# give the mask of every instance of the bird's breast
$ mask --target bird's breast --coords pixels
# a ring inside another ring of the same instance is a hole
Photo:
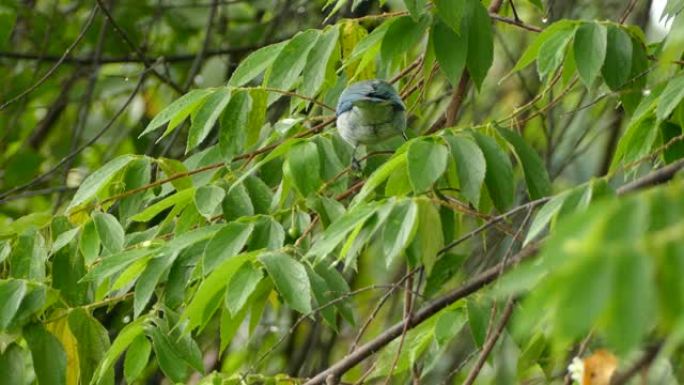
[[[337,125],[339,133],[345,140],[353,145],[362,144],[370,144],[378,142],[398,134],[404,130],[406,125],[405,112],[401,110],[396,110],[390,105],[379,105],[372,107],[356,106],[338,116],[337,121]]]

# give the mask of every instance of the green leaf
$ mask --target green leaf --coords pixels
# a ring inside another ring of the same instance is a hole
[[[235,316],[231,315],[227,308],[223,307],[221,311],[219,333],[220,331],[220,352],[223,352],[230,343],[246,317],[248,308],[245,308]]]
[[[173,120],[162,137],[167,135],[196,109],[213,90],[208,89],[195,89],[182,96],[158,113],[139,136],[139,138],[161,127],[165,124]]]
[[[407,157],[407,163],[409,179],[415,193],[422,193],[431,188],[433,183],[443,174],[446,168],[448,152],[444,146],[436,142],[428,140],[418,140],[412,142],[408,148]]]
[[[110,161],[87,177],[80,186],[66,210],[67,212],[71,212],[75,208],[91,200],[102,190],[109,184],[116,174],[134,160],[140,159],[140,157],[135,155],[122,155]]]
[[[506,77],[513,73],[522,70],[536,60],[539,54],[540,49],[542,45],[556,35],[564,36],[565,35],[571,34],[575,27],[577,21],[569,20],[559,20],[543,30],[525,50],[519,60],[511,71]]]
[[[407,255],[409,258],[409,262],[422,262],[426,269],[426,273],[430,274],[436,262],[437,255],[444,245],[441,218],[438,211],[427,198],[420,198],[415,201],[418,207],[418,222],[416,234],[410,246],[407,250]]]
[[[451,150],[451,154],[455,161],[458,174],[460,190],[464,197],[475,206],[479,205],[480,192],[485,179],[486,171],[486,161],[482,152],[476,143],[469,137],[462,135],[449,135],[445,137]]]
[[[615,171],[621,160],[623,164],[630,164],[640,159],[648,154],[656,139],[658,134],[658,126],[656,118],[651,114],[645,114],[644,116],[631,122],[620,139],[612,161],[610,169]]]
[[[4,261],[11,253],[11,247],[9,242],[7,241],[0,241],[0,263],[4,262]]]
[[[219,146],[222,155],[225,162],[229,162],[235,154],[242,151],[245,145],[246,132],[248,133],[248,122],[253,105],[253,101],[249,92],[242,90],[237,90],[233,95],[223,113],[220,120],[220,129],[218,138]]]
[[[468,318],[468,322],[472,337],[477,346],[482,347],[485,341],[491,312],[489,308],[490,303],[482,298],[480,297],[475,297],[469,299],[466,303],[466,307]]]
[[[278,252],[272,252],[260,256],[259,259],[264,265],[270,277],[281,295],[289,306],[303,314],[307,314],[311,312],[311,289],[305,267],[299,262],[295,260],[286,254]]]
[[[279,53],[275,59],[268,75],[263,84],[268,87],[283,90],[289,90],[295,85],[300,75],[306,64],[306,60],[309,52],[312,49],[320,35],[320,31],[316,30],[309,30],[299,33],[292,38]],[[269,104],[283,95],[271,93],[268,98]]]
[[[98,257],[100,249],[100,242],[95,226],[94,222],[91,220],[86,223],[83,227],[79,241],[79,249],[83,256],[84,260],[87,264],[91,263]]]
[[[247,241],[254,228],[252,224],[236,222],[231,222],[222,229],[217,232],[209,242],[205,249],[202,260],[203,270],[205,274],[210,272],[218,265],[227,259],[240,253]]]
[[[651,256],[634,250],[626,250],[618,255],[613,255],[615,267],[615,277],[612,290],[614,296],[609,307],[608,321],[605,329],[609,344],[619,353],[626,353],[639,346],[643,338],[655,322],[653,315],[657,314],[653,265]]]
[[[215,185],[206,185],[201,187],[200,187],[195,191],[194,200],[195,205],[199,213],[209,220],[213,216],[217,209],[221,204],[226,194],[224,189]]]
[[[146,209],[130,218],[132,221],[141,222],[148,222],[160,213],[172,206],[183,207],[189,203],[194,196],[195,189],[191,188],[188,188],[172,194],[165,198],[146,208]]]
[[[433,0],[434,3],[437,9],[437,13],[438,17],[456,33],[461,34],[461,24],[465,11],[463,3],[459,2],[457,4],[450,0]]]
[[[138,279],[135,286],[134,293],[134,318],[137,318],[142,312],[152,296],[157,285],[163,274],[168,270],[175,260],[180,250],[180,248],[171,252],[170,255],[163,255],[160,257],[151,259],[147,266]]]
[[[418,21],[423,13],[425,12],[426,0],[403,0],[404,3],[411,16],[414,20]]]
[[[245,261],[251,260],[256,256],[258,252],[251,252],[237,255],[224,261],[220,264],[203,280],[192,299],[183,312],[181,318],[190,320],[187,326],[190,331],[199,326],[204,326],[221,304],[226,287],[232,276]]]
[[[94,318],[82,309],[74,309],[68,316],[69,329],[76,339],[78,352],[81,383],[85,384],[90,382],[94,377],[95,372],[110,346],[108,331]],[[100,382],[107,384],[114,385],[114,370],[109,370]]]
[[[27,291],[26,284],[24,280],[0,280],[0,331],[6,330],[20,306],[23,299]]]
[[[278,249],[283,246],[285,238],[285,231],[280,223],[272,217],[266,216],[262,216],[257,220],[250,240],[248,244],[248,249],[253,250],[265,248],[268,249]]]
[[[385,185],[385,196],[403,196],[407,195],[412,192],[411,184],[409,181],[408,171],[407,167],[400,167],[390,174]]]
[[[611,262],[607,256],[594,255],[576,262],[568,271],[564,271],[563,276],[557,278],[554,292],[557,297],[558,305],[554,317],[557,335],[569,340],[579,338],[589,332],[592,326],[604,311],[606,305],[614,293],[611,291],[612,281]]]
[[[18,236],[9,260],[10,264],[10,276],[17,278],[25,278],[39,281],[45,279],[45,264],[47,257],[47,253],[45,245],[45,241],[41,234],[33,230],[31,230]]]
[[[52,244],[50,250],[50,255],[54,254],[70,243],[75,237],[79,233],[80,229],[79,228],[75,228],[64,232],[59,235]],[[2,262],[2,258],[0,258],[0,262]]]
[[[373,52],[374,48],[378,46],[382,41],[390,26],[394,22],[391,20],[382,23],[369,34],[365,35],[358,43],[354,45],[353,49],[346,60],[345,67],[349,63],[354,62],[363,57],[369,52]],[[349,26],[354,26],[352,29],[360,31],[362,30],[364,34],[367,33],[364,28],[355,23],[350,23]],[[343,39],[345,37],[343,33]]]
[[[241,217],[250,216],[254,215],[254,207],[250,198],[249,192],[243,183],[238,185],[234,185],[228,192],[222,203],[223,216],[227,220],[235,220]]]
[[[230,189],[232,189],[236,186],[240,185],[243,181],[252,175],[263,166],[263,165],[276,159],[287,153],[288,150],[294,145],[302,141],[302,138],[291,138],[286,140],[271,151],[262,159],[248,170],[242,173],[242,175],[233,182]]]
[[[23,336],[27,342],[33,361],[33,367],[39,384],[62,385],[66,385],[66,369],[67,361],[65,352],[60,342],[54,335],[49,332],[40,324],[32,324],[24,328],[23,332]]]
[[[512,146],[514,151],[522,166],[528,188],[528,191],[531,199],[534,200],[547,196],[551,193],[551,184],[549,176],[542,160],[535,150],[516,132],[503,127],[497,126],[498,131]]]
[[[191,116],[191,124],[188,136],[186,150],[186,154],[203,142],[208,135],[230,100],[231,94],[230,90],[226,88],[220,88],[207,96],[198,110]]]
[[[257,143],[260,138],[261,130],[266,120],[266,113],[268,105],[268,99],[269,93],[262,89],[251,89],[249,92],[249,97],[251,100],[250,108],[244,107],[250,111],[248,117],[246,127],[246,139],[245,146],[252,146]]]
[[[336,294],[332,293],[325,280],[307,265],[306,269],[315,301],[315,307],[320,309],[319,311],[323,319],[330,327],[338,332],[338,328],[336,316],[336,308],[333,306],[324,306],[335,300]]]
[[[17,343],[12,343],[2,352],[0,352],[0,373],[3,373],[3,384],[8,385],[25,385],[27,382],[27,378],[25,356],[22,348]]]
[[[143,327],[146,321],[146,318],[142,317],[125,326],[113,341],[111,346],[107,351],[104,357],[100,362],[100,364],[94,374],[90,384],[95,385],[100,384],[105,377],[110,371],[120,356],[137,337],[143,334],[144,330]]]
[[[131,249],[107,256],[81,279],[84,281],[94,281],[102,279],[121,271],[131,264],[138,260],[149,256],[158,251],[155,249],[151,249]]]
[[[540,79],[544,79],[548,76],[552,76],[562,62],[566,52],[566,47],[572,38],[575,30],[573,29],[564,29],[551,36],[545,41],[540,46],[537,59],[537,68]]]
[[[326,284],[331,291],[334,298],[339,298],[345,296],[350,292],[350,288],[342,274],[333,266],[323,263],[319,263],[314,268],[315,272],[322,278],[325,280]],[[339,302],[335,305],[343,317],[353,326],[355,322],[352,307],[352,303],[350,299]]]
[[[443,286],[447,282],[459,272],[462,262],[466,258],[462,255],[453,254],[449,253],[444,253],[435,263],[431,273],[427,278],[424,295],[430,297],[439,291]]]
[[[333,63],[332,61],[340,55],[333,55],[334,51],[339,50],[338,42],[339,38],[339,26],[335,25],[322,33],[309,53],[306,64],[303,71],[303,78],[302,83],[298,89],[298,93],[310,97],[316,96],[325,82],[326,74]]]
[[[228,85],[237,87],[242,86],[255,78],[270,66],[289,41],[284,41],[282,42],[266,46],[255,51],[241,61],[239,65],[229,80]]]
[[[466,8],[463,20],[467,23],[468,51],[466,65],[473,81],[479,90],[493,62],[493,36],[492,23],[487,10],[483,4],[478,0],[466,0]]]
[[[140,377],[148,363],[151,351],[151,344],[145,335],[138,335],[133,341],[127,351],[124,362],[124,375],[127,383],[132,383]]]
[[[4,6],[0,6],[0,25],[4,26],[0,31],[0,48],[4,48],[13,30],[17,18],[17,14],[14,9]]]
[[[434,336],[437,343],[440,347],[444,346],[455,337],[466,324],[467,318],[465,311],[461,308],[459,309],[451,310],[443,313],[439,318],[434,327]]]
[[[332,252],[345,237],[350,232],[359,224],[363,222],[376,212],[378,207],[374,204],[367,204],[357,206],[351,209],[339,218],[330,224],[326,229],[321,236],[313,245],[306,254],[307,257],[323,257]]]
[[[551,198],[537,213],[531,224],[526,236],[524,243],[525,245],[535,238],[551,221],[555,215],[559,212],[569,194],[565,192]]]
[[[152,339],[152,343],[159,367],[165,375],[175,383],[184,382],[188,374],[188,368],[184,361],[176,351],[173,344],[165,334],[162,334],[158,328],[152,328],[150,332]]]
[[[444,23],[438,20],[433,24],[431,40],[432,40],[436,59],[440,66],[440,68],[452,85],[455,86],[459,83],[463,70],[466,64],[466,60],[468,53],[468,38],[455,32]]]
[[[613,25],[609,25],[607,32],[607,44],[606,57],[602,69],[603,78],[605,82],[611,90],[616,90],[622,87],[629,79],[631,71],[632,58],[633,48],[631,38],[623,29]]]
[[[404,167],[407,161],[407,156],[405,152],[394,156],[377,168],[366,181],[360,192],[354,197],[351,206],[355,206],[362,202],[378,187],[394,173],[395,173],[398,168]]]
[[[254,209],[254,213],[259,214],[269,214],[274,193],[273,194],[269,186],[261,179],[255,176],[251,176],[244,180],[243,184],[246,188]]]
[[[392,263],[404,250],[412,240],[416,233],[418,222],[418,206],[411,200],[405,200],[394,206],[385,223],[382,230],[382,248],[386,266],[390,267]]]
[[[118,221],[117,218],[110,214],[99,212],[94,212],[92,216],[98,235],[105,249],[106,249],[111,253],[117,253],[123,250],[125,233],[121,225]]]
[[[656,110],[656,115],[659,121],[667,119],[674,110],[680,103],[684,97],[684,75],[680,75],[672,79],[668,80],[667,85],[661,94],[659,100]]]
[[[415,47],[423,35],[429,23],[429,18],[426,14],[420,21],[416,22],[409,16],[402,16],[395,19],[389,27],[383,38],[381,48],[381,56],[383,61],[390,62],[396,57]]]
[[[261,270],[254,267],[252,263],[248,261],[243,264],[235,273],[232,277],[228,285],[226,296],[226,305],[231,314],[235,316],[242,310],[250,297],[263,277]]]
[[[485,178],[485,183],[495,206],[500,212],[504,212],[513,204],[515,191],[514,187],[513,170],[510,160],[506,153],[501,149],[494,139],[477,132],[473,132],[473,136],[482,151],[485,158],[487,171]]]
[[[607,45],[607,31],[604,25],[594,22],[588,22],[581,25],[575,33],[573,49],[578,72],[582,80],[587,87],[591,86],[598,75],[605,60]]]
[[[289,176],[297,190],[304,197],[317,190],[321,183],[320,172],[320,159],[317,144],[312,141],[307,141],[292,146],[287,155],[283,166],[285,174]]]

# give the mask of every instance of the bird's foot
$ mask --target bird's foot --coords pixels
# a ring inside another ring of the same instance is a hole
[[[353,173],[357,174],[361,173],[362,169],[362,166],[360,161],[354,157],[352,157],[352,160],[351,169]]]

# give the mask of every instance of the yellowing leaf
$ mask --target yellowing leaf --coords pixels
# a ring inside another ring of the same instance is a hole
[[[63,317],[52,323],[46,325],[47,330],[53,334],[61,343],[66,355],[66,385],[79,385],[80,372],[79,365],[79,359],[77,347],[77,341],[68,326],[68,317]]]

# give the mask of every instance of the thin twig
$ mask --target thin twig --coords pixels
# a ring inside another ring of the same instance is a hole
[[[177,92],[183,94],[183,88],[181,87],[172,80],[159,72],[154,68],[152,63],[148,60],[145,54],[140,47],[136,45],[124,30],[120,27],[107,7],[103,2],[103,0],[96,0],[97,4],[109,21],[113,29],[136,54],[142,61],[145,67],[150,70],[153,75],[171,87]]]
[[[74,42],[68,47],[57,62],[35,83],[30,87],[16,96],[0,105],[0,111],[15,102],[23,98],[34,91],[44,83],[57,69],[64,61],[65,59],[70,53],[81,41],[89,29],[97,13],[97,7],[93,7],[85,23]]]
[[[649,366],[656,358],[662,347],[661,343],[656,344],[656,345],[649,347],[642,357],[626,370],[622,372],[615,373],[611,378],[610,385],[621,385],[625,384],[635,375],[640,371],[645,368]]]
[[[146,74],[143,74],[131,95],[127,99],[122,106],[100,131],[95,134],[91,139],[63,158],[54,166],[47,171],[28,182],[22,185],[10,189],[0,194],[0,199],[4,199],[10,195],[19,191],[23,191],[29,187],[41,182],[47,177],[51,175],[62,167],[67,162],[96,141],[108,130],[110,129],[118,118],[125,110],[140,90],[146,78]]]
[[[497,327],[493,330],[492,335],[488,337],[474,366],[469,373],[463,384],[466,385],[472,385],[478,376],[488,357],[494,347],[511,316],[514,308],[515,300],[510,297],[506,304],[501,318]]]
[[[404,320],[404,325],[398,347],[386,378],[384,385],[389,385],[391,379],[395,368],[399,360],[409,327],[412,316],[414,303],[412,295],[412,287],[413,283],[412,274],[409,274],[405,282],[406,292],[405,290],[403,318]]]

